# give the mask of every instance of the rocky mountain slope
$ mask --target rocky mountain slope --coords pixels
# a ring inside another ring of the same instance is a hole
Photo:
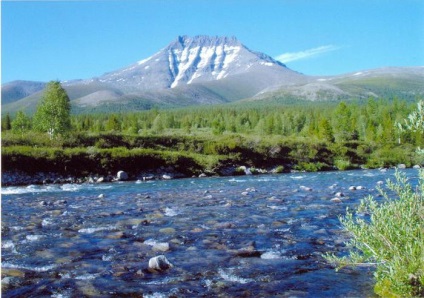
[[[133,110],[150,108],[154,106],[165,107],[179,107],[191,105],[224,103],[242,100],[266,100],[270,98],[295,98],[311,100],[334,100],[373,96],[378,97],[394,93],[413,95],[424,94],[424,67],[404,68],[390,68],[363,71],[339,76],[327,77],[311,77],[294,71],[267,55],[250,50],[234,37],[221,37],[199,36],[193,37],[181,36],[152,56],[128,66],[91,79],[62,82],[71,99],[74,110],[78,112]],[[2,85],[2,112],[13,112],[22,109],[33,112],[41,95],[45,83],[18,81]]]

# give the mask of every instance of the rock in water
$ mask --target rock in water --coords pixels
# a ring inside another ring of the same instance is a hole
[[[159,271],[164,271],[169,269],[173,267],[173,266],[167,259],[164,255],[161,255],[154,257],[149,260],[148,267],[150,270]]]
[[[119,181],[123,181],[128,180],[128,174],[124,171],[119,171],[117,174],[117,180]]]

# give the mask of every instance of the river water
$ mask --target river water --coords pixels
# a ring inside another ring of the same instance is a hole
[[[97,184],[35,186],[2,188],[2,297],[240,297],[373,297],[373,268],[348,268],[337,272],[321,257],[324,252],[347,253],[344,244],[348,236],[341,230],[338,215],[344,214],[346,207],[353,207],[368,194],[377,195],[376,184],[393,178],[394,171],[365,170],[361,171],[280,174],[274,175],[187,179],[164,181]],[[158,273],[148,269],[149,258],[163,254],[174,267]],[[416,170],[405,170],[413,181],[417,175]],[[357,190],[348,190],[352,186],[356,186]]]

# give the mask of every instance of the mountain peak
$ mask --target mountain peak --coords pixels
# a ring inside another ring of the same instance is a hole
[[[181,35],[160,51],[148,58],[120,70],[108,73],[98,78],[101,83],[107,83],[119,88],[125,88],[130,91],[170,89],[192,84],[203,83],[241,76],[252,78],[252,84],[257,84],[256,80],[263,80],[267,77],[272,77],[275,83],[286,80],[288,73],[295,73],[296,78],[298,74],[288,69],[285,65],[262,53],[252,51],[242,44],[236,37],[199,35],[193,36]],[[257,79],[258,73],[263,73]]]
[[[183,36],[178,36],[177,40],[169,45],[171,46],[177,43],[185,47],[190,46],[197,45],[208,46],[224,44],[236,46],[242,46],[242,45],[238,39],[234,36],[230,37],[226,36],[217,36],[199,35],[192,37],[185,35],[181,35]]]

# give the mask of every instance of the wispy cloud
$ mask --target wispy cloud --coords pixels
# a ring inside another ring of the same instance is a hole
[[[341,48],[340,46],[330,45],[324,45],[326,46],[321,46],[314,48],[302,51],[296,52],[292,52],[284,53],[275,57],[275,59],[283,63],[285,63],[308,58],[315,56],[321,55],[325,53],[337,50]]]

